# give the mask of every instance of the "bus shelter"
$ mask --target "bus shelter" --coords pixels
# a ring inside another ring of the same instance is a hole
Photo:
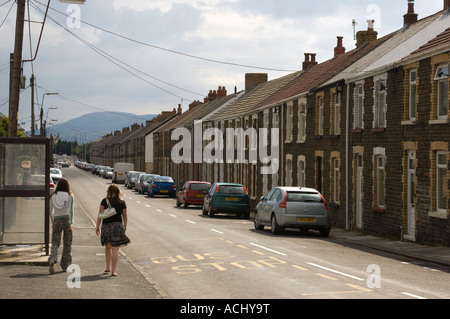
[[[49,214],[49,197],[54,185],[50,183],[50,160],[51,152],[49,139],[41,138],[0,138],[0,245],[27,245],[44,244],[47,255],[49,251],[50,225]]]

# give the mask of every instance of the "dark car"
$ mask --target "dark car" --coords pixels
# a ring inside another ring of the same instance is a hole
[[[194,181],[189,181],[185,183],[177,194],[177,207],[183,205],[185,209],[190,205],[203,205],[203,201],[206,194],[212,185],[208,182]]]
[[[175,197],[176,195],[176,187],[175,182],[172,177],[166,176],[155,176],[157,177],[153,178],[152,182],[148,189],[148,196],[152,197],[156,195],[167,195],[171,197]]]
[[[137,191],[141,194],[146,194],[148,191],[149,186],[151,183],[154,177],[159,176],[158,174],[144,174],[146,175],[141,176],[139,186],[138,184]]]
[[[206,195],[203,204],[203,215],[208,215],[211,217],[218,213],[236,214],[238,217],[249,218],[250,212],[250,202],[247,190],[242,184],[230,183],[214,183]]]

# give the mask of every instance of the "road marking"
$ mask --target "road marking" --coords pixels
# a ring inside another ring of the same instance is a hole
[[[156,211],[161,212],[163,211],[159,209],[155,209],[157,210]]]
[[[149,208],[152,206],[148,205],[144,205]]]
[[[335,270],[325,267],[312,263],[308,262],[306,263],[308,264],[322,269],[335,273],[351,278],[355,279],[359,281],[364,281],[364,279],[354,276]]]
[[[214,229],[210,229],[213,231],[220,234],[225,234],[222,232]]]
[[[136,202],[139,204],[141,204],[141,202],[139,201]]]
[[[291,265],[292,267],[303,271],[307,271],[309,269],[296,265]]]
[[[187,222],[192,223],[190,224],[195,224],[197,223],[189,220],[184,220]]]
[[[412,297],[418,299],[425,299],[427,298],[423,297],[409,293],[406,292],[402,292],[403,295],[404,293],[404,295]]]
[[[173,214],[169,214],[169,216],[173,217],[177,217],[177,216]]]
[[[284,256],[288,256],[287,255],[281,252],[274,250],[271,249],[266,247],[262,246],[252,243],[249,244],[252,245],[256,247],[258,247],[262,249],[264,249],[271,252]]]
[[[317,273],[314,275],[321,277],[325,279],[337,281],[338,279],[324,274],[318,273]]]

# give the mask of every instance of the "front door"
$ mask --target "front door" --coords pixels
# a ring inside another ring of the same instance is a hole
[[[415,185],[415,151],[408,151],[408,179],[407,183],[408,187],[407,192],[408,192],[407,201],[407,224],[408,222],[407,229],[407,234],[411,236],[415,236],[415,194],[416,190]]]
[[[355,205],[356,207],[356,227],[361,229],[362,227],[362,212],[363,208],[362,201],[362,188],[363,166],[363,159],[362,155],[358,154],[356,157],[356,190],[356,197],[355,195],[356,201]]]

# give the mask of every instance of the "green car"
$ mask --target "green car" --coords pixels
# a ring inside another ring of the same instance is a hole
[[[239,217],[246,218],[248,219],[250,214],[250,200],[246,189],[242,184],[228,183],[217,183],[213,184],[204,198],[203,205],[203,215],[208,215],[211,217],[218,213],[235,214]]]

